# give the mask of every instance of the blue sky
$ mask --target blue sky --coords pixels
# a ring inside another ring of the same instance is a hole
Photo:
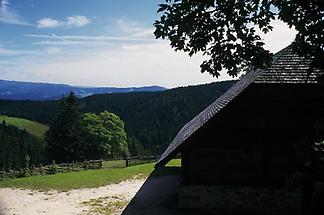
[[[155,40],[153,34],[154,29],[152,24],[157,17],[156,11],[163,0],[0,0],[0,79],[42,82],[63,83],[86,86],[117,86],[121,87],[130,86],[157,85],[172,87],[189,85],[229,79],[228,75],[222,75],[220,79],[216,79],[207,74],[201,74],[199,66],[204,57],[198,55],[190,58],[185,53],[175,52],[170,48],[167,41]],[[273,51],[277,51],[289,44],[294,39],[295,31],[280,22],[274,22],[275,31],[268,35],[263,35],[267,48]]]

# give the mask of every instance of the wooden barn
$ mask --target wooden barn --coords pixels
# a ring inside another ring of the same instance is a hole
[[[307,59],[294,54],[290,45],[276,54],[271,67],[267,70],[256,70],[248,72],[235,85],[182,128],[173,141],[158,161],[157,166],[163,166],[177,155],[181,153],[182,165],[182,176],[179,200],[180,206],[186,208],[213,208],[214,212],[234,214],[246,213],[251,214],[300,214],[302,206],[302,193],[299,189],[287,190],[287,181],[291,175],[301,170],[302,166],[297,154],[296,144],[309,141],[314,135],[314,125],[319,117],[320,111],[323,107],[323,89],[319,83],[324,71],[316,68],[311,68],[312,58]]]

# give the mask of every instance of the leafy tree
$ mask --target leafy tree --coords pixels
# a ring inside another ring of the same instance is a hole
[[[128,149],[126,139],[126,133],[124,129],[124,124],[122,120],[116,115],[112,113],[106,111],[97,115],[93,113],[84,113],[82,122],[83,128],[83,138],[84,146],[87,152],[86,157],[91,159],[95,159],[117,157],[123,156],[124,157],[128,155]]]
[[[82,126],[81,128],[82,115],[80,111],[80,106],[75,95],[71,92],[68,97],[64,97],[59,101],[58,106],[58,111],[57,116],[46,134],[46,139],[48,150],[48,156],[50,160],[54,160],[57,162],[68,162],[75,161],[84,160],[85,156],[81,143],[81,138]]]
[[[160,19],[156,20],[154,24],[156,28],[155,33],[156,38],[169,39],[172,47],[176,50],[181,50],[189,53],[190,56],[199,52],[210,57],[201,64],[201,72],[208,72],[214,76],[219,77],[221,69],[226,69],[231,76],[237,76],[239,72],[246,69],[251,66],[253,68],[265,68],[271,63],[271,53],[263,48],[264,44],[261,39],[256,33],[256,29],[261,29],[262,32],[267,33],[272,30],[271,21],[277,19],[287,23],[290,27],[294,27],[298,32],[295,40],[293,46],[298,53],[306,56],[310,54],[315,56],[314,67],[323,66],[324,34],[324,0],[311,0],[307,1],[299,0],[194,0],[166,0],[166,4],[160,4],[158,12],[162,13]]]
[[[112,155],[113,157],[122,156],[127,156],[128,154],[127,137],[126,133],[124,129],[124,122],[116,115],[115,114],[105,111],[101,113],[100,112],[99,117],[103,125],[107,130],[109,129],[110,136],[110,140],[109,142],[112,148]]]

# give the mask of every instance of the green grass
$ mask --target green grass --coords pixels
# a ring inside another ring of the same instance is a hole
[[[97,214],[108,215],[115,214],[118,210],[122,210],[129,202],[124,200],[124,199],[119,196],[115,196],[109,197],[110,196],[106,197],[102,197],[95,199],[91,199],[88,201],[83,202],[82,205],[89,206],[90,208],[89,214]]]
[[[25,119],[21,118],[9,117],[4,115],[0,115],[0,121],[1,123],[4,119],[8,125],[10,125],[15,126],[19,128],[24,129],[31,134],[36,136],[38,137],[42,137],[48,129],[48,126],[40,123]]]
[[[97,187],[120,182],[124,180],[135,178],[146,178],[153,172],[155,163],[149,163],[125,168],[107,169],[91,170],[76,172],[64,173],[54,174],[56,175],[37,176],[15,179],[11,179],[4,181],[0,182],[0,187],[6,187],[23,188],[37,190],[47,191],[49,190],[66,191],[73,189],[86,188]],[[179,169],[172,168],[159,168],[154,172],[153,176],[157,177],[162,175],[177,174]],[[175,167],[179,167],[181,163],[180,159],[176,159],[171,161],[167,166]]]
[[[110,161],[104,161],[103,164],[102,168],[104,169],[107,168],[121,168],[126,166],[126,161],[124,160],[114,160]]]

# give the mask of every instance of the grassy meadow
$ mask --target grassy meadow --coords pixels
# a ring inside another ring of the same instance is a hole
[[[176,159],[171,161],[170,161],[166,168],[159,168],[154,171],[154,167],[155,163],[151,163],[128,167],[126,168],[119,168],[105,169],[91,170],[75,172],[64,173],[60,173],[53,175],[37,176],[15,179],[11,179],[0,182],[0,187],[5,187],[20,188],[46,191],[50,190],[65,191],[82,188],[88,188],[104,186],[110,184],[118,183],[125,180],[135,178],[145,178],[152,174],[153,177],[157,177],[165,175],[175,174],[179,173],[179,168],[168,168],[171,167],[177,167],[181,166],[181,159]]]
[[[44,136],[45,132],[48,130],[48,126],[40,123],[25,119],[22,118],[10,117],[4,115],[0,115],[0,122],[2,122],[4,120],[9,125],[15,126],[19,128],[24,129],[31,134],[35,136],[40,137]]]

